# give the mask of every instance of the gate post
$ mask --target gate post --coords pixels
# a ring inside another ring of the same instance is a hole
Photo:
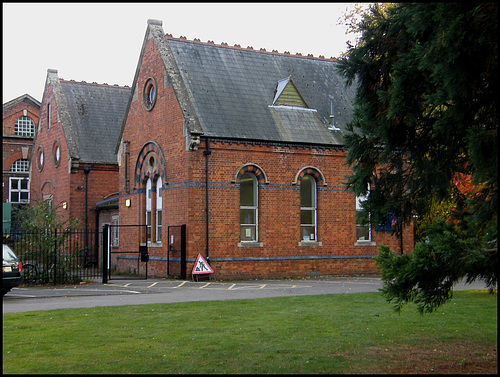
[[[182,225],[181,226],[181,279],[186,279],[186,225],[184,224]]]
[[[108,269],[109,247],[109,224],[105,224],[103,227],[103,249],[102,254],[103,252],[102,263],[102,283],[105,284],[108,282]]]

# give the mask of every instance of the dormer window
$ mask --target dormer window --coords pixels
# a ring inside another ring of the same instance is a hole
[[[273,101],[273,106],[280,105],[296,106],[297,107],[309,108],[309,107],[296,86],[291,76],[286,78],[278,81],[275,91]]]

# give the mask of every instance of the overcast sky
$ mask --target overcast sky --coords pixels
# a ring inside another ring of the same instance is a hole
[[[56,69],[61,79],[123,85],[131,86],[147,25],[147,19],[157,19],[163,21],[163,31],[177,37],[184,36],[191,40],[198,37],[203,43],[210,40],[218,44],[225,42],[230,45],[239,44],[243,47],[251,46],[255,49],[277,50],[281,53],[285,51],[295,54],[335,57],[347,49],[346,41],[354,36],[345,34],[345,28],[339,24],[339,19],[354,3],[116,3],[3,3],[3,104],[26,93],[41,102],[47,69]]]

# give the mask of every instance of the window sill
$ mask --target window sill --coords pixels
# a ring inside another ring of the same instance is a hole
[[[364,241],[356,241],[354,245],[357,246],[376,246],[376,242],[366,240]]]
[[[161,241],[159,242],[154,242],[152,243],[148,241],[147,244],[147,247],[162,247],[162,245]],[[145,246],[146,244],[144,243],[139,244],[142,246]]]
[[[322,242],[314,241],[303,241],[299,242],[298,246],[322,246]]]
[[[239,242],[238,245],[238,247],[263,247],[263,243],[261,242]]]

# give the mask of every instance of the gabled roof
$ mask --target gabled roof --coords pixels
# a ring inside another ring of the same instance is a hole
[[[9,108],[15,105],[24,101],[29,101],[39,108],[41,106],[40,102],[28,94],[25,94],[3,104],[3,112],[7,112]]]
[[[334,59],[330,60],[257,51],[250,48],[230,47],[225,44],[217,45],[212,42],[189,41],[182,37],[178,39],[164,34],[161,21],[149,20],[132,90],[138,85],[137,79],[147,41],[153,38],[164,65],[167,79],[172,86],[184,115],[185,126],[190,134],[218,138],[337,145],[341,145],[346,123],[352,119],[352,104],[355,94],[355,86],[346,88],[344,78],[336,71]],[[293,74],[293,85],[310,109],[273,105],[275,93],[279,81]],[[340,129],[329,127],[331,97],[333,102],[335,125]]]
[[[58,114],[61,121],[71,158],[78,159],[82,162],[109,163],[117,163],[115,149],[116,141],[119,135],[125,111],[130,94],[130,88],[114,85],[69,81],[58,79],[56,70],[48,70],[48,75],[54,89],[55,100],[57,104]]]

